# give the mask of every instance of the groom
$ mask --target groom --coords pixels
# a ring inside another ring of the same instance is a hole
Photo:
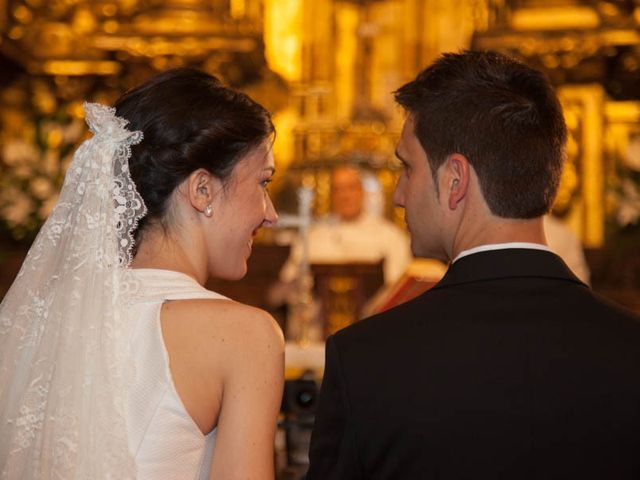
[[[452,262],[442,281],[418,298],[341,331],[327,340],[325,372],[311,444],[308,480],[353,479],[640,479],[640,324],[637,318],[593,294],[546,245],[541,217],[550,209],[559,182],[566,134],[562,111],[554,92],[541,73],[497,53],[446,54],[395,93],[397,102],[408,112],[396,153],[404,168],[395,192],[395,204],[404,208],[414,254]]]

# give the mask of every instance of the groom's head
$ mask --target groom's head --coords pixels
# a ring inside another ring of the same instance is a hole
[[[458,201],[454,194],[469,181],[458,175],[460,169],[469,169],[471,181],[476,181],[483,200],[492,216],[510,219],[529,219],[538,217],[549,211],[557,190],[562,166],[566,131],[561,107],[552,87],[542,73],[501,54],[490,52],[446,53],[395,93],[396,101],[407,111],[407,119],[398,148],[400,160],[415,170],[414,160],[426,161],[432,184],[422,186],[433,190],[438,204],[453,205]],[[413,234],[417,234],[410,222],[417,213],[410,212],[412,200],[406,195],[416,195],[415,188],[407,192],[401,177],[395,202],[407,209],[407,221]],[[434,216],[435,227],[439,227],[438,211],[428,212]],[[448,168],[449,176],[444,180],[440,174]],[[440,197],[442,188],[449,189]]]

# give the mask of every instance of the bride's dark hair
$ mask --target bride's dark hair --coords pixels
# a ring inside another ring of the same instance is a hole
[[[129,121],[128,129],[142,131],[145,137],[140,144],[133,146],[129,164],[132,178],[147,207],[148,213],[140,223],[137,234],[143,230],[145,223],[163,220],[170,195],[174,189],[195,170],[203,168],[223,181],[228,178],[239,160],[274,134],[274,128],[269,112],[259,104],[244,94],[225,87],[217,78],[198,70],[185,68],[166,71],[126,93],[115,103],[116,115]]]

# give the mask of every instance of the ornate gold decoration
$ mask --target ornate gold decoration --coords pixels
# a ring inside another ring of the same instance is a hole
[[[487,26],[473,34],[473,48],[497,50],[520,58],[532,65],[546,71],[552,81],[558,86],[570,132],[567,167],[564,173],[556,205],[557,209],[567,213],[567,222],[579,233],[587,247],[598,248],[604,245],[607,214],[606,191],[614,183],[608,178],[618,170],[611,163],[607,138],[612,131],[617,131],[605,113],[605,105],[612,105],[612,100],[640,98],[637,73],[640,69],[640,5],[636,2],[581,1],[563,2],[523,1],[490,1]]]
[[[332,334],[354,322],[357,317],[357,306],[353,297],[353,293],[357,286],[357,279],[345,276],[336,276],[329,279],[329,304],[327,308],[328,312],[326,322],[327,322],[326,329],[328,334]]]
[[[118,93],[157,70],[187,64],[217,72],[237,86],[270,67],[289,83],[292,95],[288,101],[273,84],[252,90],[264,102],[279,101],[275,118],[279,133],[275,148],[280,172],[292,165],[301,173],[297,181],[311,181],[320,188],[316,203],[317,213],[327,212],[329,204],[327,172],[335,163],[352,162],[368,165],[375,169],[389,204],[397,173],[393,152],[403,113],[395,107],[391,92],[414,75],[442,51],[468,47],[505,51],[547,71],[557,85],[597,83],[604,86],[602,105],[610,105],[618,77],[606,84],[604,64],[619,54],[621,69],[630,75],[640,70],[640,7],[637,2],[506,0],[353,0],[0,0],[0,51],[50,86],[56,104],[69,114],[77,110],[79,95],[93,95],[109,101]],[[598,188],[605,180],[588,178],[584,175],[606,175],[610,168],[592,166],[603,160],[582,158],[592,149],[582,128],[598,123],[581,117],[590,102],[568,96],[568,118],[574,125],[569,161],[556,207],[569,212],[570,219],[591,246],[602,241],[603,208],[588,204],[604,199]],[[47,99],[38,97],[38,109],[47,110]],[[283,187],[285,175],[280,175],[274,189]],[[71,86],[70,78],[77,78],[83,87]],[[24,86],[21,95],[32,95],[32,88]],[[402,221],[389,205],[387,213]]]
[[[605,212],[604,207],[604,176],[602,152],[603,124],[602,112],[604,104],[604,91],[600,85],[588,85],[586,86],[567,86],[560,89],[559,94],[567,116],[570,120],[567,124],[570,128],[570,147],[574,141],[578,149],[569,162],[577,167],[581,184],[580,189],[580,194],[571,209],[570,219],[581,236],[586,247],[601,247],[604,241]]]
[[[55,192],[59,188],[69,153],[80,140],[79,136],[59,135],[82,118],[81,101],[85,99],[110,104],[126,89],[145,80],[156,71],[183,65],[195,66],[217,74],[236,87],[254,87],[256,98],[262,93],[256,85],[268,78],[273,80],[275,75],[268,69],[264,58],[262,0],[0,0],[0,61],[4,68],[2,82],[5,90],[0,100],[0,180],[12,192],[18,187],[21,195],[3,195],[0,199],[0,227],[7,228],[14,238],[29,239],[37,230],[54,199],[41,198],[46,189]],[[273,99],[282,88],[275,77],[265,102],[275,111]],[[30,182],[22,175],[28,170],[36,181]],[[29,151],[15,147],[30,144]],[[20,162],[17,167],[6,162]],[[13,128],[23,123],[25,128]]]
[[[40,0],[7,0],[4,5],[0,27],[6,36],[0,47],[4,53],[25,66],[30,72],[58,75],[111,75],[118,72],[129,58],[181,58],[185,64],[191,59],[199,59],[239,52],[253,52],[261,45],[262,31],[261,0],[235,0],[228,2],[197,0],[110,0],[82,1],[54,0],[45,2]],[[163,68],[168,64],[161,61],[157,64]]]
[[[625,101],[627,102],[607,102],[604,109],[605,125],[605,131],[603,136],[604,146],[604,156],[606,173],[605,178],[605,186],[607,187],[606,212],[613,222],[623,228],[633,224],[640,224],[640,182],[633,181],[633,177],[640,178],[640,102]]]
[[[322,186],[329,170],[337,164],[354,163],[373,169],[383,187],[386,201],[386,215],[404,225],[402,214],[395,211],[392,205],[392,195],[399,166],[393,154],[404,113],[395,104],[392,92],[411,78],[443,49],[456,50],[467,46],[476,23],[487,24],[489,12],[483,0],[387,0],[319,0],[312,2],[301,0],[266,0],[265,18],[270,20],[265,26],[268,57],[274,61],[272,68],[293,82],[292,122],[290,150],[279,152],[279,158],[295,172],[318,177],[316,184]],[[329,211],[329,197],[321,193],[316,196],[315,212],[319,214]],[[285,180],[277,180],[274,189],[277,193]],[[279,142],[289,142],[287,138],[280,137]]]

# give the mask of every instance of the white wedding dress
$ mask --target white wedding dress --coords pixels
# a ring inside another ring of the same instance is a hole
[[[0,304],[0,480],[53,480],[193,480],[208,479],[216,433],[203,434],[185,409],[173,383],[159,319],[161,306],[166,300],[193,299],[223,299],[184,274],[164,270],[130,269],[135,230],[147,210],[130,176],[128,164],[132,146],[142,142],[143,132],[127,130],[127,120],[115,116],[115,108],[85,103],[86,120],[94,135],[79,146],[69,167],[57,205],[36,238],[16,280]]]
[[[131,281],[130,291],[124,296],[129,306],[127,320],[130,326],[130,355],[135,377],[131,386],[127,403],[128,410],[126,416],[129,447],[135,461],[138,480],[197,480],[209,478],[216,431],[204,435],[187,412],[175,388],[170,371],[168,355],[164,343],[160,323],[160,310],[164,301],[186,299],[222,299],[226,298],[214,292],[207,290],[190,277],[178,272],[154,269],[129,269],[128,274]]]

